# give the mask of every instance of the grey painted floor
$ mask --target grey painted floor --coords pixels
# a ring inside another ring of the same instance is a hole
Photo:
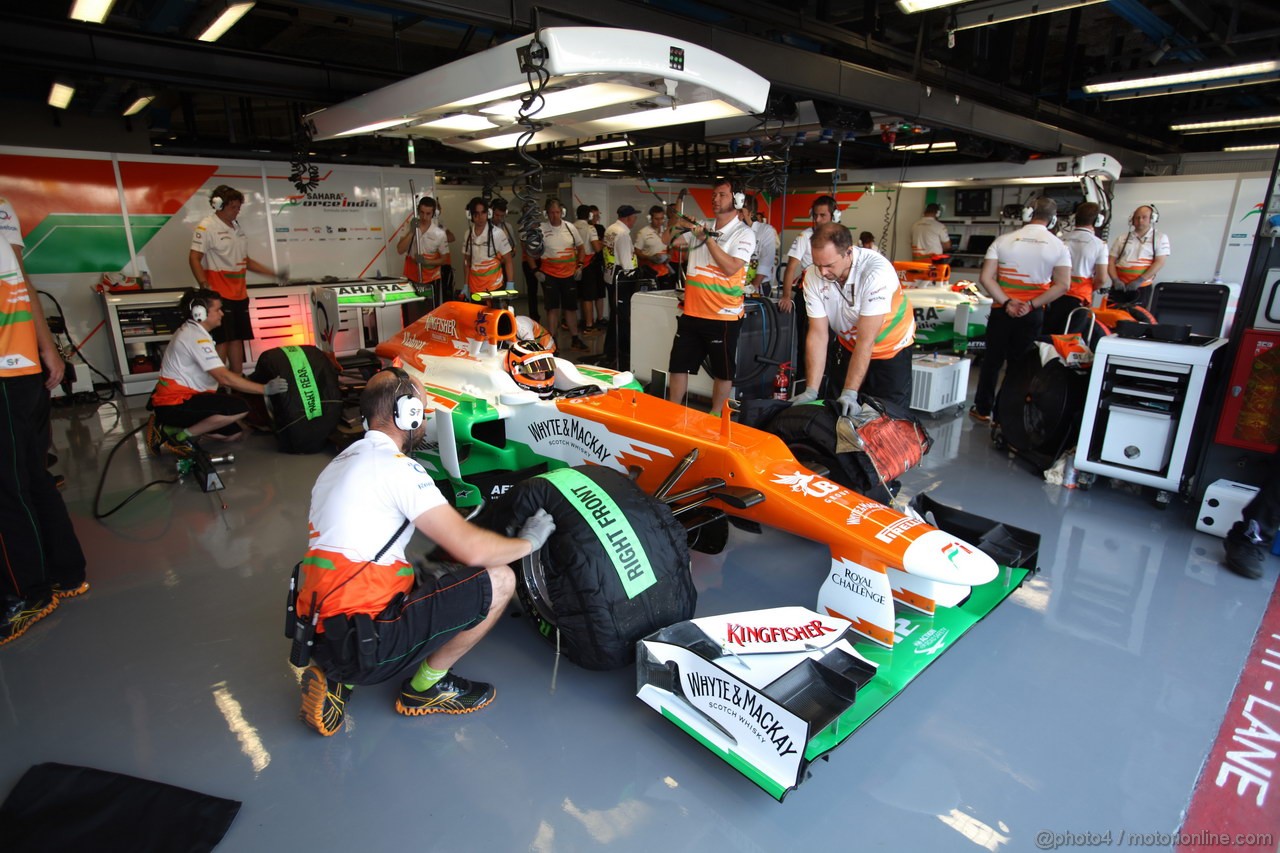
[[[238,447],[223,492],[205,496],[192,482],[154,488],[102,525],[91,518],[93,490],[110,446],[145,415],[137,398],[131,404],[55,410],[56,446],[69,481],[65,495],[90,562],[91,594],[71,601],[0,653],[0,792],[7,792],[30,764],[53,760],[121,771],[245,802],[220,850],[788,850],[1031,850],[1036,831],[1175,830],[1277,576],[1274,560],[1263,582],[1249,582],[1220,569],[1221,541],[1192,530],[1192,508],[1179,505],[1161,514],[1139,496],[1101,483],[1088,493],[1054,488],[988,445],[986,430],[957,415],[929,421],[939,441],[925,465],[905,477],[905,496],[928,490],[939,500],[1042,533],[1041,571],[848,742],[779,805],[634,698],[634,670],[597,674],[562,665],[552,694],[553,652],[518,618],[508,618],[458,667],[462,675],[496,682],[499,697],[492,707],[469,717],[407,718],[393,713],[391,685],[356,690],[345,731],[324,740],[297,722],[298,684],[281,632],[285,578],[305,546],[308,491],[327,458],[278,455],[270,438],[256,435]],[[814,601],[827,562],[825,548],[772,530],[755,537],[735,530],[726,554],[694,557],[701,614]],[[151,460],[136,437],[117,454],[103,498],[110,505],[146,480],[171,475],[171,463]]]

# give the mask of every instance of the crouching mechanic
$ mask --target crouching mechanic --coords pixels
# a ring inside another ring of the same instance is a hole
[[[225,440],[241,435],[239,422],[249,413],[248,403],[233,395],[216,393],[220,385],[249,394],[271,395],[286,392],[289,386],[284,378],[276,377],[262,385],[226,368],[217,352],[211,331],[219,326],[223,317],[221,298],[212,290],[187,290],[179,304],[186,321],[174,335],[165,349],[159,379],[148,404],[153,413],[146,427],[146,442],[149,450],[157,456],[163,448],[183,458],[192,454],[191,438],[212,433]]]
[[[314,626],[313,663],[302,674],[301,720],[325,737],[341,728],[347,700],[356,684],[375,684],[404,676],[395,704],[396,712],[407,715],[470,713],[491,703],[496,693],[490,684],[469,681],[450,672],[452,666],[496,624],[515,590],[515,578],[508,565],[542,547],[555,525],[544,509],[529,518],[515,539],[470,524],[445,500],[424,468],[407,454],[426,430],[422,387],[405,372],[392,367],[373,376],[359,401],[369,431],[325,467],[312,490],[309,549],[301,564],[296,607],[301,621]],[[416,528],[460,563],[438,564],[418,578],[403,551]]]
[[[842,377],[838,372],[845,358],[834,358],[827,396],[835,397],[843,416],[851,417],[860,410],[859,393],[909,407],[912,387],[911,352],[915,334],[914,318],[893,265],[878,252],[853,246],[853,235],[844,225],[829,223],[818,226],[811,239],[813,265],[806,271],[803,290],[809,323],[805,343],[806,391],[796,397],[794,403],[805,403],[818,399],[819,386],[826,370],[829,330],[834,332],[848,363]]]

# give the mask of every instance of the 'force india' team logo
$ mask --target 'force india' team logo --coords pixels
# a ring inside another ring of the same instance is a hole
[[[773,483],[788,486],[794,492],[801,493],[811,497],[820,498],[827,497],[842,488],[837,484],[823,479],[815,474],[805,474],[798,471],[789,475],[774,475]]]

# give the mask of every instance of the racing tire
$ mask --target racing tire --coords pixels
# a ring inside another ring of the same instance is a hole
[[[541,635],[557,645],[572,662],[590,670],[618,669],[634,662],[636,642],[661,628],[692,618],[697,603],[686,531],[666,505],[647,494],[623,474],[597,465],[575,468],[582,492],[574,499],[547,477],[532,477],[512,487],[486,514],[493,528],[512,536],[537,509],[547,509],[557,526],[545,546],[514,565],[518,600]],[[627,556],[626,539],[606,538],[622,528],[610,514],[590,521],[579,507],[595,508],[612,503],[634,532],[636,557]],[[628,596],[627,578],[653,577],[648,586]],[[648,572],[638,569],[637,559],[648,564]],[[597,505],[596,496],[607,499]]]

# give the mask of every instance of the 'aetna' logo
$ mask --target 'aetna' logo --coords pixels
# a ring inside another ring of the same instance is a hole
[[[444,333],[452,337],[457,337],[457,323],[455,319],[445,319],[428,315],[427,320],[427,326],[430,330]]]
[[[834,633],[836,629],[826,625],[820,620],[814,620],[809,623],[795,626],[744,626],[731,623],[727,624],[727,642],[741,646],[745,646],[750,643],[767,643],[788,642],[819,638],[828,633]]]

